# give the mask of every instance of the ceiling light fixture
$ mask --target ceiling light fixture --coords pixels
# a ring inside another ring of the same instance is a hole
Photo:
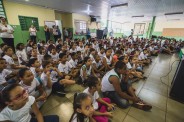
[[[175,12],[171,13],[165,13],[165,15],[172,15],[183,14],[183,12]]]
[[[30,0],[25,0],[27,2]]]
[[[111,8],[126,6],[128,6],[128,3],[122,3],[124,4],[112,5]]]
[[[143,17],[144,17],[144,15],[141,15],[137,16],[132,16],[132,18]]]

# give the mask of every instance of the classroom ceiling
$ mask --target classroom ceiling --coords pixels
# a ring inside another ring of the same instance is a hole
[[[133,20],[136,21],[149,21],[151,20],[153,16],[162,17],[167,20],[169,21],[176,20],[184,20],[184,14],[178,15],[166,16],[163,14],[167,13],[180,12],[184,12],[184,0],[9,0],[7,1],[18,2],[25,4],[29,4],[53,9],[59,11],[74,13],[77,13],[89,15],[99,16],[102,18],[107,18],[114,21],[124,22],[128,22]],[[116,5],[123,4],[128,2],[128,6],[123,6],[119,7],[111,8],[111,6]],[[144,17],[140,17],[132,18],[132,16],[141,16],[144,15]]]

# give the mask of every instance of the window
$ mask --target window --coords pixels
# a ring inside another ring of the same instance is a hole
[[[7,19],[4,7],[3,2],[4,1],[0,0],[0,16],[3,17]]]
[[[86,33],[87,26],[87,22],[86,21],[82,21],[76,20],[75,23],[75,32],[78,34],[83,33],[81,32]]]

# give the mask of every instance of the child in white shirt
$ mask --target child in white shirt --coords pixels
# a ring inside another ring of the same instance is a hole
[[[24,48],[24,44],[22,43],[18,43],[16,47],[16,54],[18,58],[19,64],[26,65],[28,60],[27,57],[27,56],[26,52]]]
[[[13,52],[12,48],[8,46],[8,48],[7,46],[4,50],[4,54],[6,54],[2,57],[6,60],[7,64],[7,68],[10,69],[17,69],[24,68],[27,66],[21,65],[16,65],[12,57],[13,53]]]
[[[4,121],[21,122],[33,122],[37,121],[42,122],[59,122],[59,117],[55,115],[54,115],[43,117],[36,104],[36,101],[34,97],[28,95],[27,91],[22,87],[18,84],[13,84],[6,86],[3,90],[1,96],[3,99],[3,101],[8,105],[1,111],[0,116],[0,121]],[[34,114],[35,114],[36,118],[32,118],[30,112],[31,109]]]

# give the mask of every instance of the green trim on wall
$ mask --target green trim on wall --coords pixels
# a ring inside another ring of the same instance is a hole
[[[184,37],[176,36],[166,36],[164,37],[171,38],[175,38],[177,41],[181,39],[184,40]],[[158,36],[162,36],[162,32],[159,31],[153,32],[152,36],[153,35]]]
[[[157,36],[162,36],[162,32],[156,31],[151,34]]]

